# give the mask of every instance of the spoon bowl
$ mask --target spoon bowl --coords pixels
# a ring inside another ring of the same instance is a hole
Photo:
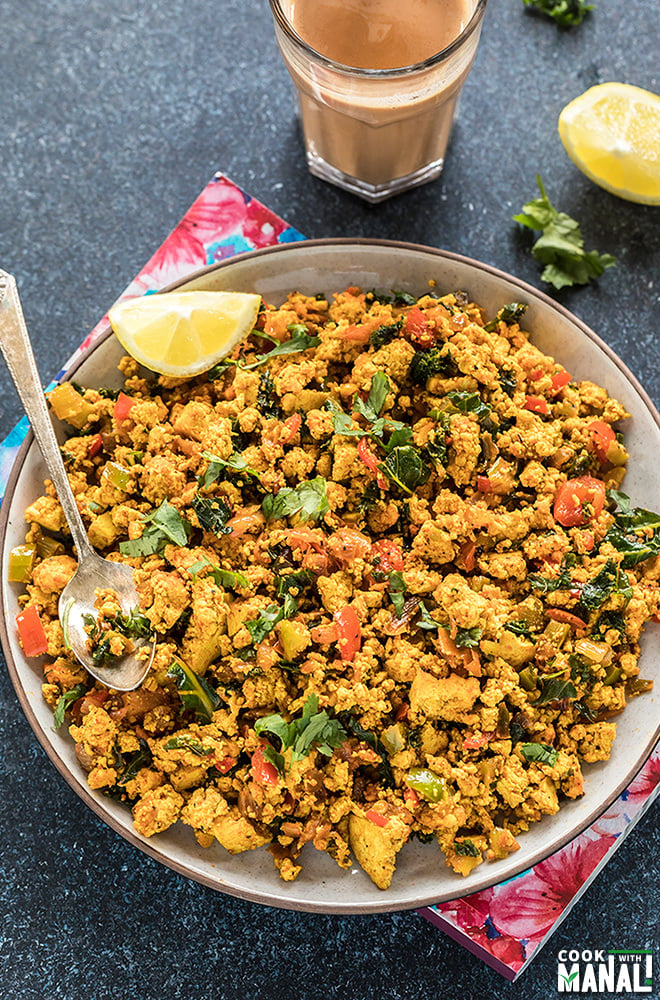
[[[121,691],[133,690],[143,681],[150,667],[154,652],[154,644],[150,639],[138,638],[133,641],[133,649],[107,667],[94,662],[90,667],[89,635],[86,629],[90,616],[95,617],[94,594],[97,589],[109,589],[117,594],[123,613],[127,614],[139,607],[139,596],[133,580],[133,572],[130,566],[105,559],[93,553],[86,556],[62,592],[58,604],[58,611],[67,644],[78,659],[95,678],[110,688]]]
[[[100,589],[110,589],[115,593],[124,615],[139,609],[139,597],[130,566],[102,558],[91,546],[71,488],[47,407],[22,310],[14,277],[0,269],[0,347],[53,482],[75,545],[78,568],[60,595],[58,610],[67,645],[91,676],[110,688],[123,691],[135,689],[142,683],[150,668],[155,648],[153,637],[136,639],[131,650],[107,665],[95,662],[90,647],[90,637],[86,629],[90,616],[96,619],[95,592]]]

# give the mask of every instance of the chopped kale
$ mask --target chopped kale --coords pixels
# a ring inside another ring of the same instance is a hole
[[[409,379],[417,385],[425,386],[430,378],[439,375],[451,376],[455,371],[455,366],[449,349],[445,344],[440,347],[434,347],[429,350],[416,352],[411,360],[408,372]]]
[[[212,532],[217,535],[230,534],[232,529],[226,524],[232,516],[232,511],[226,500],[220,497],[203,497],[196,493],[192,503],[192,508],[195,512],[203,530]]]

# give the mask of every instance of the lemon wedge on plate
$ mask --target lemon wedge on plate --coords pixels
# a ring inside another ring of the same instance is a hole
[[[150,295],[122,301],[110,309],[108,316],[113,330],[124,349],[142,365],[160,374],[183,378],[195,376],[208,370],[231,352],[235,345],[245,338],[254,327],[261,300],[258,294],[218,291],[191,290]]]
[[[569,156],[583,173],[597,184],[614,195],[637,203],[660,204],[660,96],[632,85],[610,82],[592,87],[567,105],[560,113],[558,124],[560,137]]]

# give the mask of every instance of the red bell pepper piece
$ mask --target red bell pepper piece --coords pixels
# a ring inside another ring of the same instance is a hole
[[[130,411],[137,401],[133,398],[122,392],[120,392],[115,403],[113,411],[113,416],[115,421],[119,422],[126,419],[129,415]]]
[[[355,609],[348,605],[342,609],[334,613],[333,618],[337,627],[339,650],[342,661],[352,662],[361,645],[362,634],[360,622]]]
[[[20,641],[26,656],[35,657],[44,654],[47,650],[47,637],[37,608],[31,605],[16,617]]]
[[[547,401],[543,397],[527,395],[523,408],[532,412],[538,413],[543,415],[547,415],[549,411]]]
[[[575,628],[582,629],[587,628],[587,623],[577,616],[562,609],[551,608],[547,610],[548,617],[555,621],[568,624]]]
[[[91,438],[87,448],[87,457],[92,458],[99,454],[103,447],[103,442],[101,434],[99,433]]]
[[[373,809],[368,809],[365,814],[365,818],[381,828],[386,826],[388,822],[388,817],[385,816]]]
[[[551,379],[552,391],[556,393],[562,388],[571,382],[571,374],[565,370],[562,370],[552,375]]]

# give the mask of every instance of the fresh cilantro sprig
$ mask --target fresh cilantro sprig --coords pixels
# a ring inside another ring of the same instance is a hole
[[[241,454],[237,452],[232,453],[228,459],[223,459],[204,449],[201,456],[209,462],[206,472],[198,478],[200,486],[206,487],[217,481],[224,469],[227,469],[250,476],[257,480],[260,479],[261,473],[249,466]]]
[[[266,353],[257,356],[256,360],[248,365],[239,361],[239,367],[245,370],[250,370],[270,361],[274,358],[304,351],[320,344],[320,338],[309,334],[304,324],[292,324],[287,328],[291,335],[289,339],[279,344]]]
[[[66,712],[70,705],[79,699],[85,694],[87,689],[84,684],[78,683],[73,688],[61,695],[57,702],[54,712],[53,719],[53,729],[59,729],[64,723]]]
[[[559,289],[569,286],[587,284],[591,279],[599,277],[608,268],[616,264],[616,258],[609,254],[600,254],[596,251],[585,251],[583,238],[579,224],[565,213],[558,211],[549,201],[541,178],[537,175],[537,183],[542,196],[525,204],[521,213],[513,216],[514,221],[535,231],[541,231],[541,235],[532,246],[532,255],[544,266],[540,279]]]
[[[179,546],[186,546],[192,530],[190,523],[167,500],[163,500],[160,506],[142,518],[145,527],[140,538],[121,542],[119,548],[121,553],[130,557],[145,556],[162,552],[169,542]]]
[[[540,743],[527,742],[521,744],[520,749],[523,756],[528,762],[538,762],[553,767],[556,763],[558,755],[558,751],[554,748],[546,744]]]
[[[582,22],[587,13],[594,9],[593,4],[589,4],[584,0],[523,0],[524,6],[535,9],[553,19],[561,27],[567,28],[578,25]]]
[[[311,480],[303,481],[293,488],[287,487],[281,488],[277,494],[267,494],[262,503],[262,511],[267,521],[278,520],[298,513],[302,521],[317,520],[323,517],[329,510],[329,505],[326,488],[326,480],[320,475]]]
[[[211,562],[207,557],[204,556],[192,565],[188,567],[188,572],[194,577],[204,570],[208,571],[207,575],[211,577],[217,585],[227,589],[234,589],[237,587],[249,588],[250,585],[248,580],[242,573],[235,571],[225,570]]]
[[[319,712],[318,699],[317,694],[310,694],[303,707],[301,716],[288,722],[277,712],[257,720],[254,731],[259,735],[276,736],[280,742],[279,752],[270,742],[264,749],[264,755],[282,775],[285,770],[285,760],[284,755],[287,750],[291,751],[290,759],[291,764],[304,759],[314,748],[320,753],[329,757],[338,746],[347,739],[347,734],[338,719],[331,718],[325,710]]]

